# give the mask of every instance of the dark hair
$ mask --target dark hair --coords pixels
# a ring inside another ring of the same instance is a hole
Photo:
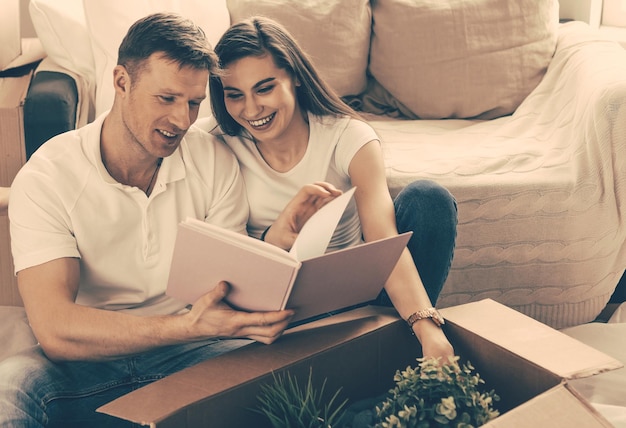
[[[147,59],[154,53],[163,53],[165,57],[179,64],[180,67],[189,66],[199,69],[206,69],[211,73],[216,73],[218,69],[217,64],[217,57],[206,37],[204,31],[192,21],[176,14],[170,13],[154,13],[138,20],[130,27],[119,47],[117,64],[125,66],[130,75],[134,78]]]
[[[215,47],[215,51],[219,59],[220,68],[225,68],[231,63],[243,58],[253,56],[258,57],[270,54],[278,68],[285,70],[301,84],[296,89],[297,101],[303,112],[308,112],[320,116],[342,116],[346,115],[357,118],[358,114],[346,104],[341,99],[328,84],[319,76],[307,54],[300,48],[295,40],[287,30],[280,24],[266,17],[256,16],[233,25],[225,32]],[[229,135],[238,135],[242,128],[228,113],[225,106],[223,86],[219,74],[211,74],[209,81],[211,104],[214,116],[224,132]]]

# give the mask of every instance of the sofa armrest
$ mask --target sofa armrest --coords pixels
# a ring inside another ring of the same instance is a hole
[[[26,155],[28,159],[45,141],[56,135],[76,128],[78,101],[78,90],[74,78],[65,73],[54,71],[38,71],[34,77],[28,90],[24,105],[24,128]]]
[[[577,116],[585,116],[587,108],[593,103],[605,103],[622,97],[626,88],[626,80],[623,75],[626,70],[626,55],[624,49],[616,42],[603,35],[585,23],[576,21],[560,24],[558,41],[553,58],[541,82],[518,109],[523,114],[530,112],[537,112],[537,106],[545,107],[556,112],[572,103],[580,103],[585,107],[576,111]]]

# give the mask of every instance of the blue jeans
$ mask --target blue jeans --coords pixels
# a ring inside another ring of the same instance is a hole
[[[432,304],[435,305],[450,270],[455,246],[457,222],[457,207],[455,199],[444,187],[432,181],[426,180],[418,180],[407,185],[397,196],[394,202],[398,232],[402,233],[412,231],[413,235],[407,245],[425,288]],[[391,306],[391,301],[384,290],[377,300],[377,304]]]
[[[162,348],[130,357],[107,362],[68,362],[54,363],[47,359],[40,347],[36,346],[0,362],[0,427],[15,428],[56,427],[60,428],[129,427],[140,426],[94,411],[99,407],[142,386],[210,358],[248,344],[250,340],[235,339],[231,340],[212,340]]]

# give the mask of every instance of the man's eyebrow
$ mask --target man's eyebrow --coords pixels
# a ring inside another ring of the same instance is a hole
[[[181,92],[166,88],[162,88],[154,92],[158,95],[180,96],[183,94]]]
[[[160,91],[157,91],[156,95],[158,96],[161,95],[165,95],[169,96],[178,97],[183,96],[183,92],[177,91],[170,89],[165,88]],[[192,99],[197,100],[202,100],[206,99],[206,93],[205,95],[192,98]]]
[[[269,77],[258,82],[253,86],[253,89],[255,89],[267,83],[275,80],[277,78],[273,77]],[[226,86],[222,89],[224,90],[227,91],[225,90],[239,91],[239,89],[234,87]]]

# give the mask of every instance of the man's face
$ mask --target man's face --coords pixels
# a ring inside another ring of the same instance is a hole
[[[179,64],[165,58],[159,53],[154,53],[146,62],[144,66],[137,69],[134,78],[130,77],[126,88],[127,92],[122,102],[122,117],[130,143],[154,157],[167,157],[174,152],[185,134],[198,115],[200,104],[205,98],[208,79],[208,70],[189,67],[180,68]]]

